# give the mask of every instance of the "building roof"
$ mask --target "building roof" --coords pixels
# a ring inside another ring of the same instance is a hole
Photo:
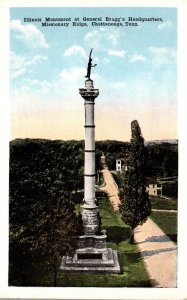
[[[115,160],[120,160],[125,163],[125,159],[123,158],[118,158]]]

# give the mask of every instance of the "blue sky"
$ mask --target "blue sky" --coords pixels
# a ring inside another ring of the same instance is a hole
[[[84,86],[89,51],[93,47],[93,62],[98,64],[93,70],[93,77],[95,88],[99,88],[100,94],[96,101],[96,139],[109,139],[128,140],[130,136],[130,123],[134,118],[139,121],[145,139],[177,138],[177,92],[176,88],[177,78],[176,64],[177,52],[177,10],[173,8],[102,8],[12,8],[10,24],[10,81],[12,138],[23,137],[36,137],[56,139],[80,139],[84,138],[83,126],[84,122],[84,105],[79,93],[78,89]],[[40,22],[29,23],[23,21],[26,17],[46,19],[45,17],[56,18],[60,17],[73,19],[79,16],[81,23],[83,17],[91,18],[96,17],[105,17],[142,18],[162,18],[163,22],[140,22],[138,27],[133,26],[113,27],[94,26],[80,27],[76,26],[60,27],[42,27]]]

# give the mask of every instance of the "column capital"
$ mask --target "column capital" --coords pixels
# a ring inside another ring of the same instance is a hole
[[[95,101],[93,100],[99,95],[99,91],[98,89],[94,89],[94,87],[93,80],[89,79],[85,81],[85,88],[80,88],[79,91],[80,95],[87,101],[87,100],[91,101]]]
[[[90,90],[84,88],[80,88],[79,91],[79,92],[83,99],[84,98],[87,102],[87,100],[90,101],[94,101],[95,98],[99,95],[99,91],[98,89],[94,89]]]

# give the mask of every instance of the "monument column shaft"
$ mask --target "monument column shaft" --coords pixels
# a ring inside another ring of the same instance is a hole
[[[89,101],[85,100],[85,155],[84,184],[84,199],[85,203],[91,206],[95,206],[95,134],[94,113],[94,99],[91,100],[93,101]]]
[[[90,78],[85,83],[85,88],[80,89],[80,95],[84,98],[85,102],[84,101],[85,109],[85,149],[84,172],[84,199],[82,207],[82,211],[83,229],[85,236],[95,235],[98,230],[99,226],[99,222],[98,217],[99,211],[98,207],[96,203],[95,194],[95,135],[94,112],[94,102],[99,93],[99,89],[94,89],[93,82]]]

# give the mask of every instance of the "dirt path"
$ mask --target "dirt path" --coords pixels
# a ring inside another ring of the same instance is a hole
[[[114,210],[118,210],[118,205],[120,204],[120,200],[118,194],[118,188],[116,182],[115,182],[111,173],[108,169],[107,165],[106,167],[104,156],[103,155],[101,159],[102,161],[103,168],[102,172],[104,180],[104,182],[103,186],[100,187],[99,190],[104,192],[107,193],[108,196],[114,209]]]
[[[135,240],[140,250],[146,266],[148,272],[151,280],[154,287],[176,287],[177,261],[177,247],[157,225],[149,218],[148,218],[147,222],[142,225],[137,227],[135,231]],[[118,188],[113,178],[111,173],[106,166],[104,157],[103,155],[102,160],[103,169],[102,171],[105,183],[99,189],[106,192],[113,206],[114,210],[118,210],[118,206],[120,202],[118,194]]]
[[[148,272],[151,280],[154,287],[176,287],[176,281],[177,251],[177,247],[157,225],[149,218],[148,218],[147,222],[142,225],[137,227],[135,231],[135,241],[140,249],[143,258]]]

